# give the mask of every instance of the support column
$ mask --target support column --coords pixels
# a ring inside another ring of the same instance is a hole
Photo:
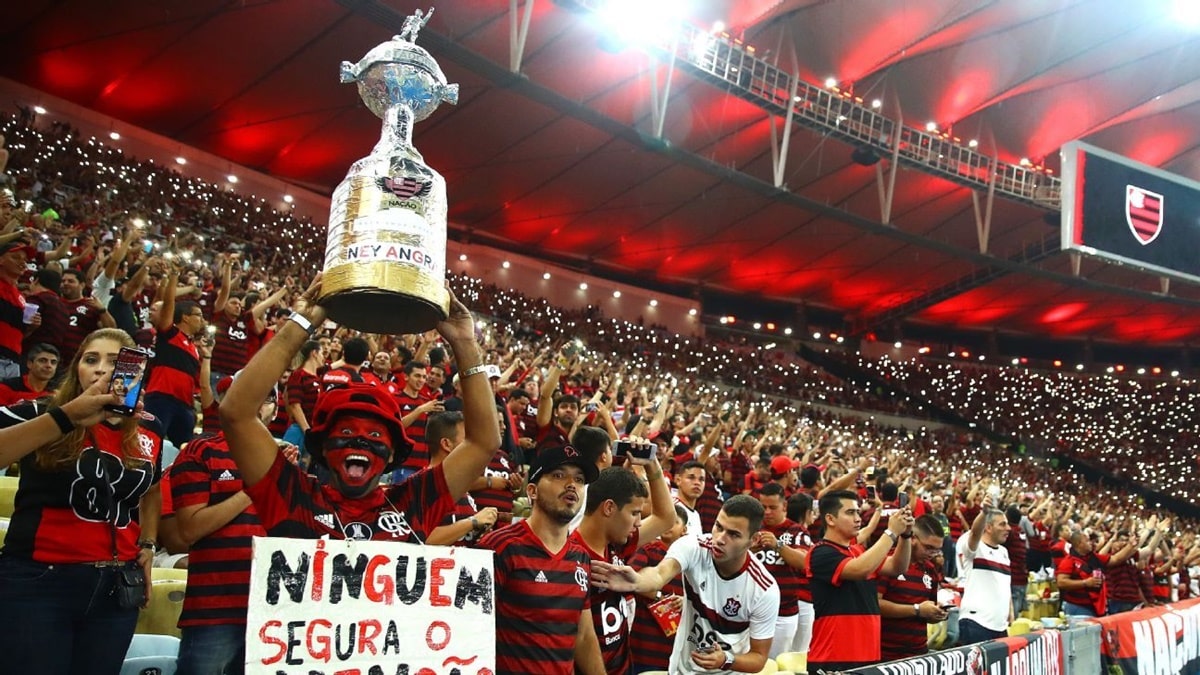
[[[510,0],[510,71],[514,73],[520,73],[523,56],[532,16],[534,0],[525,0],[523,11],[518,18],[518,0]]]
[[[988,253],[991,219],[994,205],[996,182],[996,160],[992,159],[989,162],[989,178],[987,191],[984,204],[981,209],[979,192],[972,190],[972,198],[979,242],[979,249],[981,253]]]
[[[778,140],[775,120],[773,116],[769,118],[770,129],[774,186],[779,189],[783,187],[785,173],[796,102],[796,97],[800,80],[798,74],[793,73],[791,77],[791,85],[788,97],[788,109],[784,121],[782,140]]]

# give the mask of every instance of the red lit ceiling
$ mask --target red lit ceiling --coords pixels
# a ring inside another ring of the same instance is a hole
[[[536,0],[519,80],[502,76],[509,59],[509,3],[495,0],[443,1],[421,39],[461,89],[461,100],[417,126],[416,145],[449,182],[453,228],[537,255],[574,260],[626,278],[828,306],[850,315],[875,315],[981,268],[970,190],[910,169],[899,173],[892,222],[908,239],[862,226],[880,216],[874,170],[851,162],[850,147],[801,129],[792,135],[785,181],[795,200],[771,190],[770,122],[765,112],[709,84],[676,74],[664,131],[669,148],[638,140],[650,127],[651,59],[639,51],[605,52],[589,15],[562,7],[573,3]],[[721,19],[733,33],[814,84],[830,76],[915,126],[930,120],[1009,162],[1025,157],[1055,165],[1059,145],[1077,139],[1200,180],[1200,39],[1168,14],[1169,0],[919,0],[778,0],[693,0],[690,21],[703,27]],[[356,59],[397,31],[379,13],[407,15],[416,3],[330,0],[141,1],[27,0],[7,8],[0,48],[0,74],[242,164],[327,193],[376,140],[380,124],[337,79],[338,63]],[[1168,301],[1155,299],[1158,279],[1086,260],[1077,283],[1066,255],[1058,255],[922,310],[914,319],[945,325],[1135,343],[1183,344],[1200,339],[1200,290],[1177,282]],[[1003,258],[1055,233],[1035,208],[1000,200],[994,211],[990,251]],[[851,218],[813,206],[831,205]]]

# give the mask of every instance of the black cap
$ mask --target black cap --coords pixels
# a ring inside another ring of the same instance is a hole
[[[539,451],[532,465],[529,477],[529,483],[536,483],[543,473],[567,465],[575,465],[583,471],[585,484],[589,484],[599,478],[599,471],[594,462],[588,461],[584,455],[571,445],[547,448]]]

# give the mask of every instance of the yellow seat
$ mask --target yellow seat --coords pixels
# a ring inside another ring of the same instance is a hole
[[[0,476],[0,517],[7,518],[11,518],[14,511],[15,496],[19,482],[19,478],[8,476]]]
[[[151,598],[147,607],[139,612],[135,633],[144,634],[172,635],[179,638],[181,633],[177,625],[182,609],[186,585],[186,581],[173,579],[154,580]]]
[[[767,659],[766,663],[763,669],[759,671],[755,675],[776,675],[779,669],[775,660]]]
[[[775,660],[780,671],[806,672],[807,668],[807,656],[806,652],[785,652],[778,655]]]
[[[187,569],[164,568],[156,567],[152,569],[152,578],[153,582],[157,583],[161,581],[171,580],[186,581],[188,577]]]
[[[939,622],[927,625],[927,644],[930,649],[935,651],[944,647],[947,640],[948,634],[948,624],[945,620]]]
[[[1030,620],[1025,618],[1018,618],[1008,627],[1008,634],[1010,637],[1028,634],[1032,629],[1032,625]]]

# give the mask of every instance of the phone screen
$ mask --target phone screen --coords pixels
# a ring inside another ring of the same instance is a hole
[[[109,410],[125,416],[132,415],[142,395],[144,389],[146,369],[149,356],[147,351],[135,348],[122,347],[118,354],[116,363],[110,383],[111,391],[121,396],[121,403],[104,406]]]

